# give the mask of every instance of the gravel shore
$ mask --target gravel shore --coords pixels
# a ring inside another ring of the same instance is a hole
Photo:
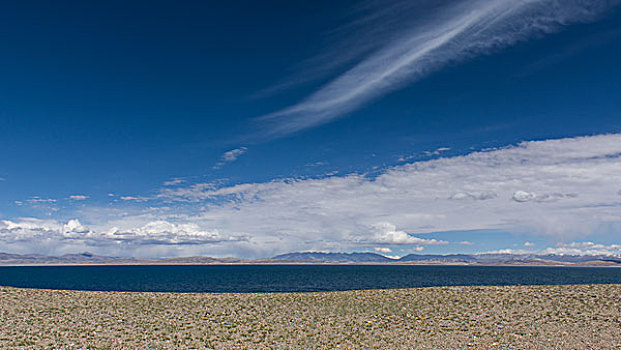
[[[568,286],[450,287],[411,289],[309,293],[200,294],[194,293],[133,293],[43,290],[0,287],[0,348],[5,349],[564,349],[621,349],[621,285],[574,285]]]

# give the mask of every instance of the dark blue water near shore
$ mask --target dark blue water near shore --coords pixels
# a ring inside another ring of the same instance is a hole
[[[113,291],[192,292],[301,292],[420,287],[466,285],[572,284],[621,283],[621,268],[585,267],[529,267],[431,266],[348,265],[239,265],[235,266],[68,266],[0,267],[0,285],[7,286],[35,288]]]

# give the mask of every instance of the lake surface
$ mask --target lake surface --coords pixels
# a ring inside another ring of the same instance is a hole
[[[621,283],[621,268],[589,267],[568,267],[432,266],[350,265],[288,265],[178,266],[54,266],[0,267],[0,285],[17,287],[109,291],[193,292],[301,292],[401,288],[467,285],[573,284],[590,284]]]

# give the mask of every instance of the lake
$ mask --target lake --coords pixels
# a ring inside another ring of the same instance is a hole
[[[350,265],[181,265],[160,266],[140,266],[0,266],[0,285],[7,286],[33,288],[108,291],[189,292],[300,292],[406,288],[439,286],[478,285],[606,284],[611,283],[621,283],[621,268],[611,267],[472,266]]]

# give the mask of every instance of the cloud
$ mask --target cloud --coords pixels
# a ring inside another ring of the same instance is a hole
[[[36,196],[27,200],[29,203],[34,204],[51,204],[57,202],[57,200],[56,199],[48,198],[41,198]]]
[[[345,248],[376,244],[419,244],[415,235],[434,232],[490,229],[565,237],[577,237],[609,231],[621,225],[616,189],[621,181],[621,134],[539,141],[523,142],[516,146],[472,153],[467,155],[416,162],[386,169],[377,176],[354,174],[313,179],[289,179],[258,183],[248,183],[218,188],[211,184],[199,184],[189,187],[160,193],[161,198],[171,201],[205,202],[206,210],[194,216],[194,220],[204,221],[224,232],[244,233],[259,245],[277,250],[290,248],[296,250]],[[532,199],[536,206],[515,201],[515,197]],[[554,195],[568,192],[573,195]]]
[[[79,220],[75,219],[70,219],[66,224],[62,226],[62,234],[66,236],[78,236],[90,233],[91,231],[85,226],[81,224]]]
[[[591,242],[573,242],[568,244],[560,244],[556,247],[546,249],[542,252],[546,254],[569,255],[594,255],[617,256],[621,256],[621,244],[609,244],[611,245],[598,244]]]
[[[22,218],[16,221],[6,220],[0,221],[0,235],[5,241],[31,239],[70,238],[85,235],[92,233],[87,227],[81,224],[79,220],[75,219],[70,220],[64,224],[53,220],[44,220],[33,218]]]
[[[192,223],[173,223],[163,220],[157,220],[148,222],[142,226],[137,228],[121,229],[117,227],[113,227],[106,233],[105,237],[109,239],[134,243],[139,240],[142,244],[201,244],[219,242],[223,240],[238,240],[242,238],[238,237],[236,238],[230,237],[226,238],[219,234],[218,230],[202,230],[199,225]]]
[[[527,254],[534,254],[532,253],[534,252],[520,249],[498,249],[500,250],[496,250],[479,253],[480,254],[502,254],[500,255],[509,254],[520,254],[518,255]]]
[[[157,198],[166,200],[196,202],[207,199],[214,199],[220,197],[226,197],[241,198],[242,193],[247,196],[249,192],[256,188],[256,184],[240,184],[228,187],[217,188],[215,184],[211,183],[198,183],[186,188],[162,189],[159,194],[154,197]]]
[[[129,205],[111,200],[117,207],[81,207],[71,216],[88,224],[88,233],[70,241],[121,249],[132,254],[139,250],[144,255],[201,253],[224,256],[264,257],[291,251],[341,251],[400,246],[441,248],[446,242],[433,235],[438,232],[458,231],[495,230],[504,232],[546,236],[551,241],[585,240],[592,235],[612,235],[621,230],[621,205],[617,193],[621,179],[621,134],[523,142],[514,146],[393,166],[371,174],[350,174],[301,179],[281,179],[259,183],[244,183],[227,186],[216,183],[198,183],[172,188],[166,187],[150,197],[137,197],[145,202]],[[4,221],[1,240],[6,248],[8,241],[19,239],[24,248],[40,249],[41,243],[62,240],[58,245],[66,245],[69,238],[53,233],[62,231],[58,222],[10,219]],[[531,199],[525,202],[516,201],[514,197]],[[28,232],[37,233],[36,239],[28,236]],[[474,241],[476,237],[459,237]],[[555,248],[578,249],[574,247]]]
[[[486,192],[482,192],[468,193],[460,192],[453,194],[450,198],[450,199],[459,200],[469,199],[476,200],[485,200],[492,199],[497,197],[497,194],[494,192],[488,191]]]
[[[432,152],[428,151],[424,153],[428,156],[435,156],[439,155],[444,152],[451,150],[451,148],[449,147],[441,147],[439,148],[438,148],[434,151]]]
[[[226,152],[222,154],[221,159],[213,168],[218,169],[225,165],[226,163],[230,163],[236,161],[239,157],[247,152],[247,147],[240,147]]]
[[[168,181],[163,182],[163,185],[166,186],[175,186],[181,184],[185,182],[185,180],[176,178],[177,179],[172,179]]]
[[[385,27],[393,27],[392,22],[396,21],[405,22],[396,26],[402,28],[374,39],[382,43],[378,48],[357,64],[297,104],[256,119],[264,128],[263,133],[265,137],[280,137],[335,120],[388,93],[416,81],[449,64],[490,53],[536,36],[555,32],[568,25],[592,20],[609,8],[618,4],[618,0],[528,0],[518,1],[496,0],[455,1],[451,6],[437,9],[425,19],[415,20],[418,9],[416,2],[396,1],[391,4],[394,11],[386,11],[386,2],[379,2],[370,22]]]
[[[44,220],[33,218],[24,218],[18,221],[4,220],[0,221],[2,225],[0,228],[0,232],[25,232],[29,231],[46,232],[52,231],[58,228],[58,224],[56,222],[48,220]]]
[[[550,202],[559,200],[565,198],[573,198],[577,196],[577,194],[550,193],[543,194],[539,194],[518,190],[513,194],[512,199],[517,202],[521,203],[533,201],[538,202]]]
[[[535,246],[535,244],[531,242],[526,242],[522,245],[524,245],[524,247],[530,247]]]
[[[555,247],[548,247],[544,249],[535,251],[520,249],[501,249],[492,251],[488,251],[480,254],[517,254],[532,255],[530,254],[545,255],[549,254],[556,255],[567,255],[590,256],[612,256],[621,257],[621,244],[600,244],[588,241],[584,242],[558,243]],[[523,245],[526,247],[531,247],[535,244],[527,242]]]
[[[126,251],[128,255],[135,255],[136,250],[158,246],[187,246],[213,244],[221,242],[238,242],[247,239],[242,236],[228,236],[222,235],[216,230],[206,230],[194,223],[176,223],[163,220],[150,221],[133,228],[126,228],[112,227],[106,230],[101,228],[94,229],[82,224],[78,219],[72,219],[64,223],[52,220],[43,220],[32,218],[23,218],[15,221],[5,220],[0,221],[0,240],[7,249],[19,251],[35,243],[40,249],[44,247],[53,251],[72,252],[87,249],[93,249],[113,252]]]
[[[392,249],[391,249],[387,247],[378,247],[374,248],[374,250],[379,253],[392,253]]]
[[[68,197],[70,198],[68,199],[72,200],[79,201],[85,200],[89,198],[89,196],[83,195],[72,195]]]
[[[372,226],[376,233],[371,239],[374,243],[382,243],[396,245],[402,245],[406,244],[413,245],[413,244],[420,245],[436,245],[449,244],[445,241],[440,241],[433,239],[423,239],[402,231],[397,230],[395,225],[385,222],[376,224]]]
[[[519,190],[520,191],[517,191],[513,194],[512,199],[517,202],[527,202],[533,200],[535,200],[536,196],[536,194]]]
[[[222,156],[222,160],[226,162],[232,162],[237,160],[239,156],[244,155],[242,154],[246,153],[247,149],[246,147],[239,147],[241,148],[234,149],[224,153]]]
[[[123,201],[129,201],[144,202],[150,199],[148,197],[132,196],[122,196],[119,198]]]

